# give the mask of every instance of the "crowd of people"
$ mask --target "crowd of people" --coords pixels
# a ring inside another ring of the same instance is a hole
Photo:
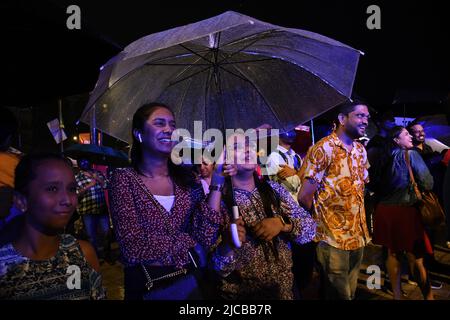
[[[258,163],[258,143],[239,133],[227,137],[226,145],[216,162],[203,157],[198,166],[175,165],[170,157],[175,143],[170,139],[176,127],[175,116],[169,106],[156,102],[145,104],[134,113],[132,124],[131,166],[112,170],[107,176],[91,168],[86,160],[79,161],[77,173],[70,161],[60,155],[42,153],[18,156],[8,148],[15,127],[2,126],[1,170],[0,281],[0,299],[106,299],[106,293],[102,283],[99,260],[109,245],[105,240],[112,226],[120,249],[126,300],[253,299],[302,299],[302,289],[311,281],[313,271],[317,270],[321,280],[320,298],[331,300],[354,300],[365,247],[370,243],[382,246],[385,258],[386,283],[391,287],[394,299],[404,299],[401,286],[402,256],[408,261],[410,279],[417,282],[425,299],[432,300],[434,286],[428,270],[437,264],[433,256],[433,245],[437,242],[436,229],[422,222],[413,185],[424,191],[433,190],[439,197],[449,218],[449,171],[443,161],[444,153],[438,154],[425,144],[424,128],[414,121],[407,128],[395,125],[393,116],[384,114],[376,120],[380,131],[366,145],[359,142],[365,136],[371,114],[366,103],[356,100],[337,107],[336,128],[310,148],[303,160],[293,149],[295,130],[280,134],[278,147],[270,152],[266,164]],[[85,241],[75,238],[74,213],[80,216],[85,229]]]

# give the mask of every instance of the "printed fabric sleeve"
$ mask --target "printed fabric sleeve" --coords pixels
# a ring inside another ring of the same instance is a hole
[[[75,176],[76,181],[78,188],[82,189],[84,189],[82,188],[90,183],[90,179],[88,179],[80,170]]]
[[[326,142],[322,141],[311,147],[308,151],[301,168],[299,173],[300,181],[304,181],[304,179],[310,179],[314,180],[317,184],[321,184],[324,175],[331,162],[332,149]]]
[[[287,192],[285,188],[277,183],[273,182],[269,182],[274,191],[278,194],[281,202],[287,205],[291,210],[287,210],[282,205],[280,215],[288,216],[292,222],[293,228],[291,232],[285,235],[293,241],[299,244],[304,244],[312,241],[315,235],[316,231],[316,223],[309,213],[301,207],[300,207],[298,203],[294,201],[291,195]]]
[[[237,249],[233,249],[233,253],[227,256],[224,256],[220,254],[219,246],[223,243],[223,237],[219,236],[218,240],[210,250],[210,258],[208,262],[211,269],[215,271],[218,275],[222,277],[226,277],[234,271],[239,269],[243,267],[250,262],[254,255],[254,250],[249,242],[243,242],[241,248]],[[223,223],[220,230],[221,232],[218,234],[223,234],[223,232],[229,232],[231,221],[230,216],[226,210],[226,206],[224,201],[222,201],[221,206],[221,211],[225,214]]]
[[[195,241],[199,243],[207,250],[218,241],[219,233],[219,229],[224,223],[226,214],[226,210],[221,207],[220,213],[207,205],[207,201],[203,191],[200,187],[195,189],[192,189],[192,223],[189,228],[189,233]]]
[[[174,263],[173,259],[179,258],[174,252],[173,236],[154,230],[150,231],[145,229],[142,222],[142,217],[143,213],[138,211],[134,201],[133,195],[137,192],[137,187],[134,180],[126,171],[126,169],[117,169],[112,173],[111,184],[111,211],[117,240],[119,243],[124,262],[131,265],[143,262],[156,261],[166,264],[170,264]],[[190,245],[194,246],[194,241],[185,234],[182,240],[184,241],[177,242],[177,246]],[[180,248],[180,252],[184,251]]]

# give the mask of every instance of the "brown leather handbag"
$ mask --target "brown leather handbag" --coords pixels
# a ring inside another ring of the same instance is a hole
[[[443,209],[439,202],[438,198],[434,192],[430,191],[426,191],[420,192],[417,184],[415,181],[411,166],[408,152],[405,153],[405,158],[409,173],[411,181],[416,197],[418,201],[418,206],[424,225],[430,227],[437,226],[445,222],[445,217]]]

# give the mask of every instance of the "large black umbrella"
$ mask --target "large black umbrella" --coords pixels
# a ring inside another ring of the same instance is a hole
[[[154,101],[165,103],[174,109],[178,127],[194,132],[194,120],[202,121],[202,129],[254,128],[264,123],[283,130],[290,130],[345,101],[350,97],[358,63],[361,52],[337,41],[308,31],[281,27],[230,11],[206,20],[146,36],[132,43],[102,67],[99,78],[82,115],[82,120],[88,124],[91,111],[95,112],[96,125],[100,130],[124,141],[129,141],[132,115],[143,103]]]

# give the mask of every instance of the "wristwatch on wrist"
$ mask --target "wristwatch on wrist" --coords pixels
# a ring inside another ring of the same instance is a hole
[[[218,184],[220,185],[210,185],[209,188],[210,191],[217,191],[222,192],[222,191],[224,187],[224,185],[222,184]]]

